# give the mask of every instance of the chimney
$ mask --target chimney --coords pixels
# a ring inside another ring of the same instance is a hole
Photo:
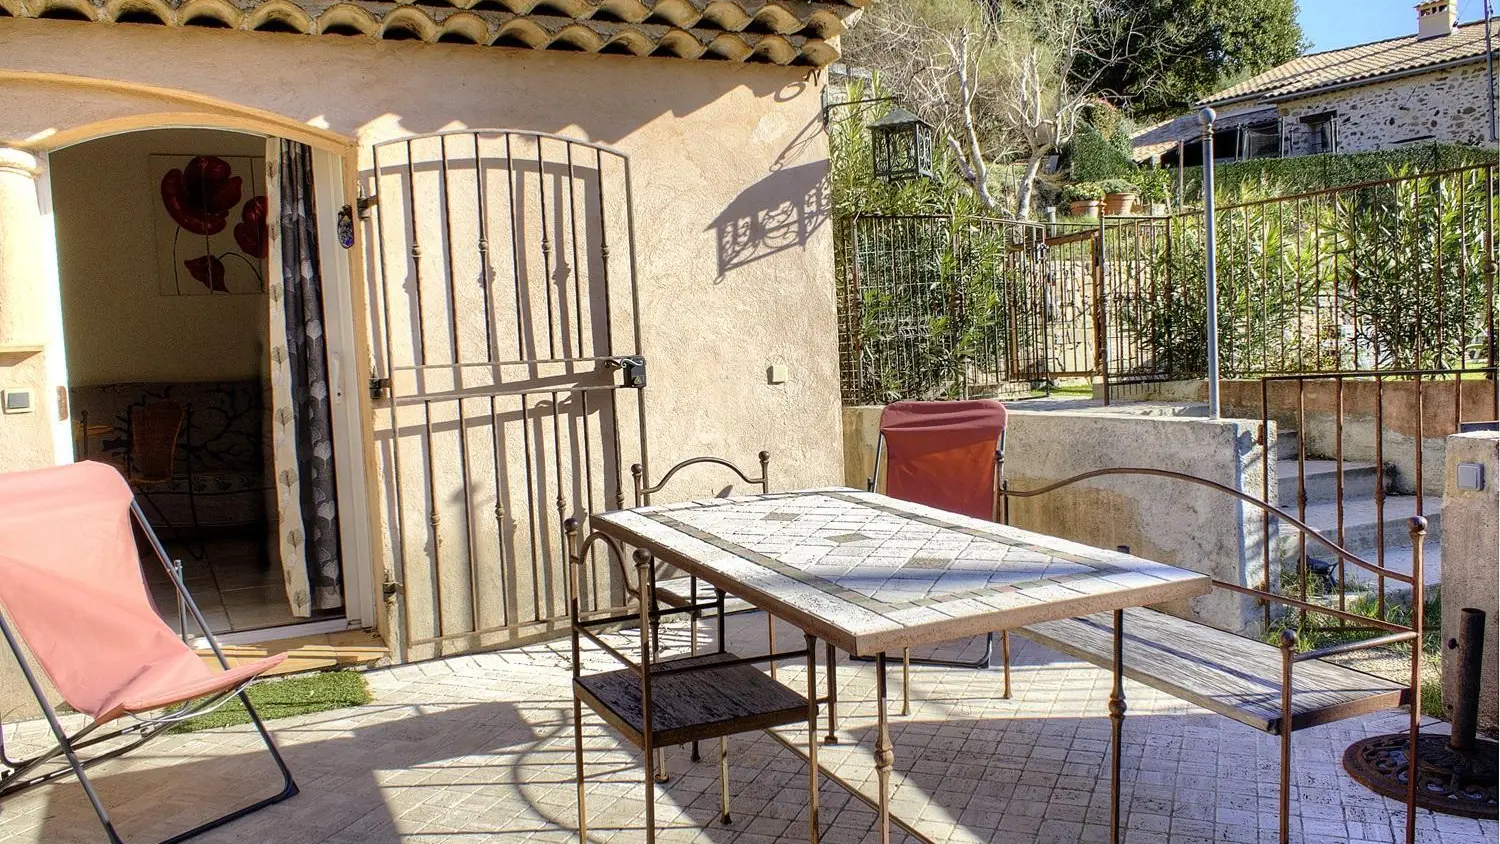
[[[1423,40],[1450,35],[1457,20],[1457,3],[1452,0],[1428,0],[1415,7],[1418,14],[1418,40]]]

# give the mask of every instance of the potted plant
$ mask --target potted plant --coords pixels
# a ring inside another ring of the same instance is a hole
[[[1099,184],[1085,182],[1068,185],[1063,190],[1063,199],[1069,203],[1069,216],[1076,217],[1094,218],[1098,215],[1101,198],[1105,195]]]
[[[1133,182],[1122,178],[1111,178],[1102,183],[1104,194],[1104,207],[1103,212],[1107,215],[1123,215],[1130,214],[1133,210],[1139,194],[1139,190]]]

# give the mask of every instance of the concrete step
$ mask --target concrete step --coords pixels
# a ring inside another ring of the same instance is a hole
[[[371,630],[350,630],[340,632],[274,640],[252,645],[222,645],[222,650],[231,666],[252,662],[274,654],[287,653],[289,657],[278,666],[267,672],[267,676],[317,670],[369,667],[389,658],[389,648],[378,634]],[[198,655],[216,671],[220,666],[210,648],[203,647],[196,650]]]
[[[1344,500],[1344,545],[1351,552],[1372,559],[1382,543],[1386,549],[1410,547],[1411,543],[1407,520],[1416,513],[1416,496],[1387,495],[1384,502],[1383,512],[1379,512],[1374,496]],[[1338,541],[1338,507],[1335,501],[1321,501],[1308,504],[1305,522],[1330,541]],[[1428,521],[1426,548],[1433,549],[1438,546],[1441,535],[1442,500],[1428,495],[1423,502],[1424,515]],[[1292,558],[1297,554],[1299,531],[1284,523],[1280,528],[1279,542],[1284,558]],[[1309,555],[1322,559],[1331,559],[1332,555],[1325,546],[1310,541]],[[1295,505],[1285,508],[1295,515],[1297,511]]]
[[[1337,500],[1339,474],[1337,462],[1333,460],[1309,459],[1302,464],[1300,480],[1310,503],[1332,501]],[[1343,463],[1344,500],[1373,498],[1377,482],[1376,464],[1347,461]],[[1284,509],[1294,510],[1298,502],[1299,476],[1299,462],[1295,458],[1279,460],[1277,464],[1278,500]]]

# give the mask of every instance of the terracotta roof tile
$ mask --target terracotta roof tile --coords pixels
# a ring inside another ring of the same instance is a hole
[[[838,39],[871,0],[410,0],[406,2],[374,2],[370,0],[0,0],[0,16],[141,23],[363,37],[381,40],[408,40],[653,56],[824,66],[839,58]]]
[[[1272,101],[1349,83],[1374,80],[1385,76],[1472,59],[1482,59],[1485,55],[1485,29],[1483,20],[1455,26],[1450,35],[1419,40],[1415,34],[1346,48],[1301,56],[1208,97],[1201,104],[1214,105],[1245,99]]]

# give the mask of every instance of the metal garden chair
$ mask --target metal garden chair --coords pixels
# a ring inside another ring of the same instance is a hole
[[[13,760],[0,740],[0,799],[74,773],[113,844],[122,840],[88,776],[87,768],[131,751],[185,719],[239,697],[283,777],[281,791],[165,840],[164,844],[178,843],[296,794],[299,789],[245,691],[250,682],[285,659],[284,653],[232,668],[128,486],[117,470],[101,463],[85,462],[0,476],[0,624],[0,633],[12,652],[56,740],[56,745],[29,758]],[[221,670],[214,670],[156,614],[144,580],[133,530],[140,530],[212,649]],[[71,708],[90,717],[90,723],[71,733],[65,729],[42,684],[38,668]],[[115,721],[126,725],[105,731]]]
[[[903,401],[890,404],[882,411],[872,473],[867,486],[872,493],[883,483],[885,495],[977,518],[999,521],[1007,409],[999,400],[959,401]],[[987,634],[984,655],[979,660],[912,659],[908,649],[902,653],[903,700],[902,714],[910,714],[909,680],[911,662],[952,667],[988,668],[992,660],[995,634]],[[1009,633],[1000,633],[1004,680],[1004,698],[1011,697]]]
[[[571,518],[564,524],[569,575],[576,775],[580,840],[588,840],[584,757],[583,708],[585,704],[628,741],[640,749],[648,771],[659,747],[719,739],[721,821],[732,823],[728,785],[728,736],[807,721],[809,748],[810,840],[818,842],[817,714],[815,640],[808,634],[804,650],[742,657],[726,650],[724,631],[724,593],[717,589],[713,603],[662,608],[658,603],[654,556],[643,548],[633,552],[634,583],[626,570],[624,548],[598,531],[582,537],[579,521]],[[661,659],[653,631],[660,617],[701,612],[713,609],[719,621],[718,646],[712,653]],[[583,618],[580,595],[588,559],[601,552],[617,567],[628,597],[624,614]],[[755,668],[757,663],[805,656],[807,663],[807,697],[803,697]],[[581,662],[581,639],[585,637],[625,667],[610,671],[584,674]],[[630,624],[637,625],[639,644],[634,657],[606,641],[595,631]],[[646,842],[655,842],[655,777],[646,773]]]
[[[716,466],[726,469],[747,484],[758,485],[762,494],[770,493],[768,468],[770,453],[762,450],[758,455],[760,477],[751,477],[732,462],[714,456],[702,456],[681,461],[668,469],[657,483],[651,484],[642,465],[638,463],[631,466],[634,488],[634,507],[650,506],[652,495],[661,492],[681,470],[700,465]],[[687,576],[667,579],[657,583],[656,592],[658,600],[675,608],[699,604],[699,584],[697,577]],[[690,653],[696,655],[698,651],[700,613],[694,612],[690,614]],[[754,607],[738,599],[731,598],[725,602],[725,611],[730,614],[755,611]],[[774,652],[776,646],[775,633],[775,619],[767,614],[769,650]],[[776,664],[772,662],[770,667],[772,679],[776,678]],[[696,762],[698,753],[695,745],[693,757]]]

